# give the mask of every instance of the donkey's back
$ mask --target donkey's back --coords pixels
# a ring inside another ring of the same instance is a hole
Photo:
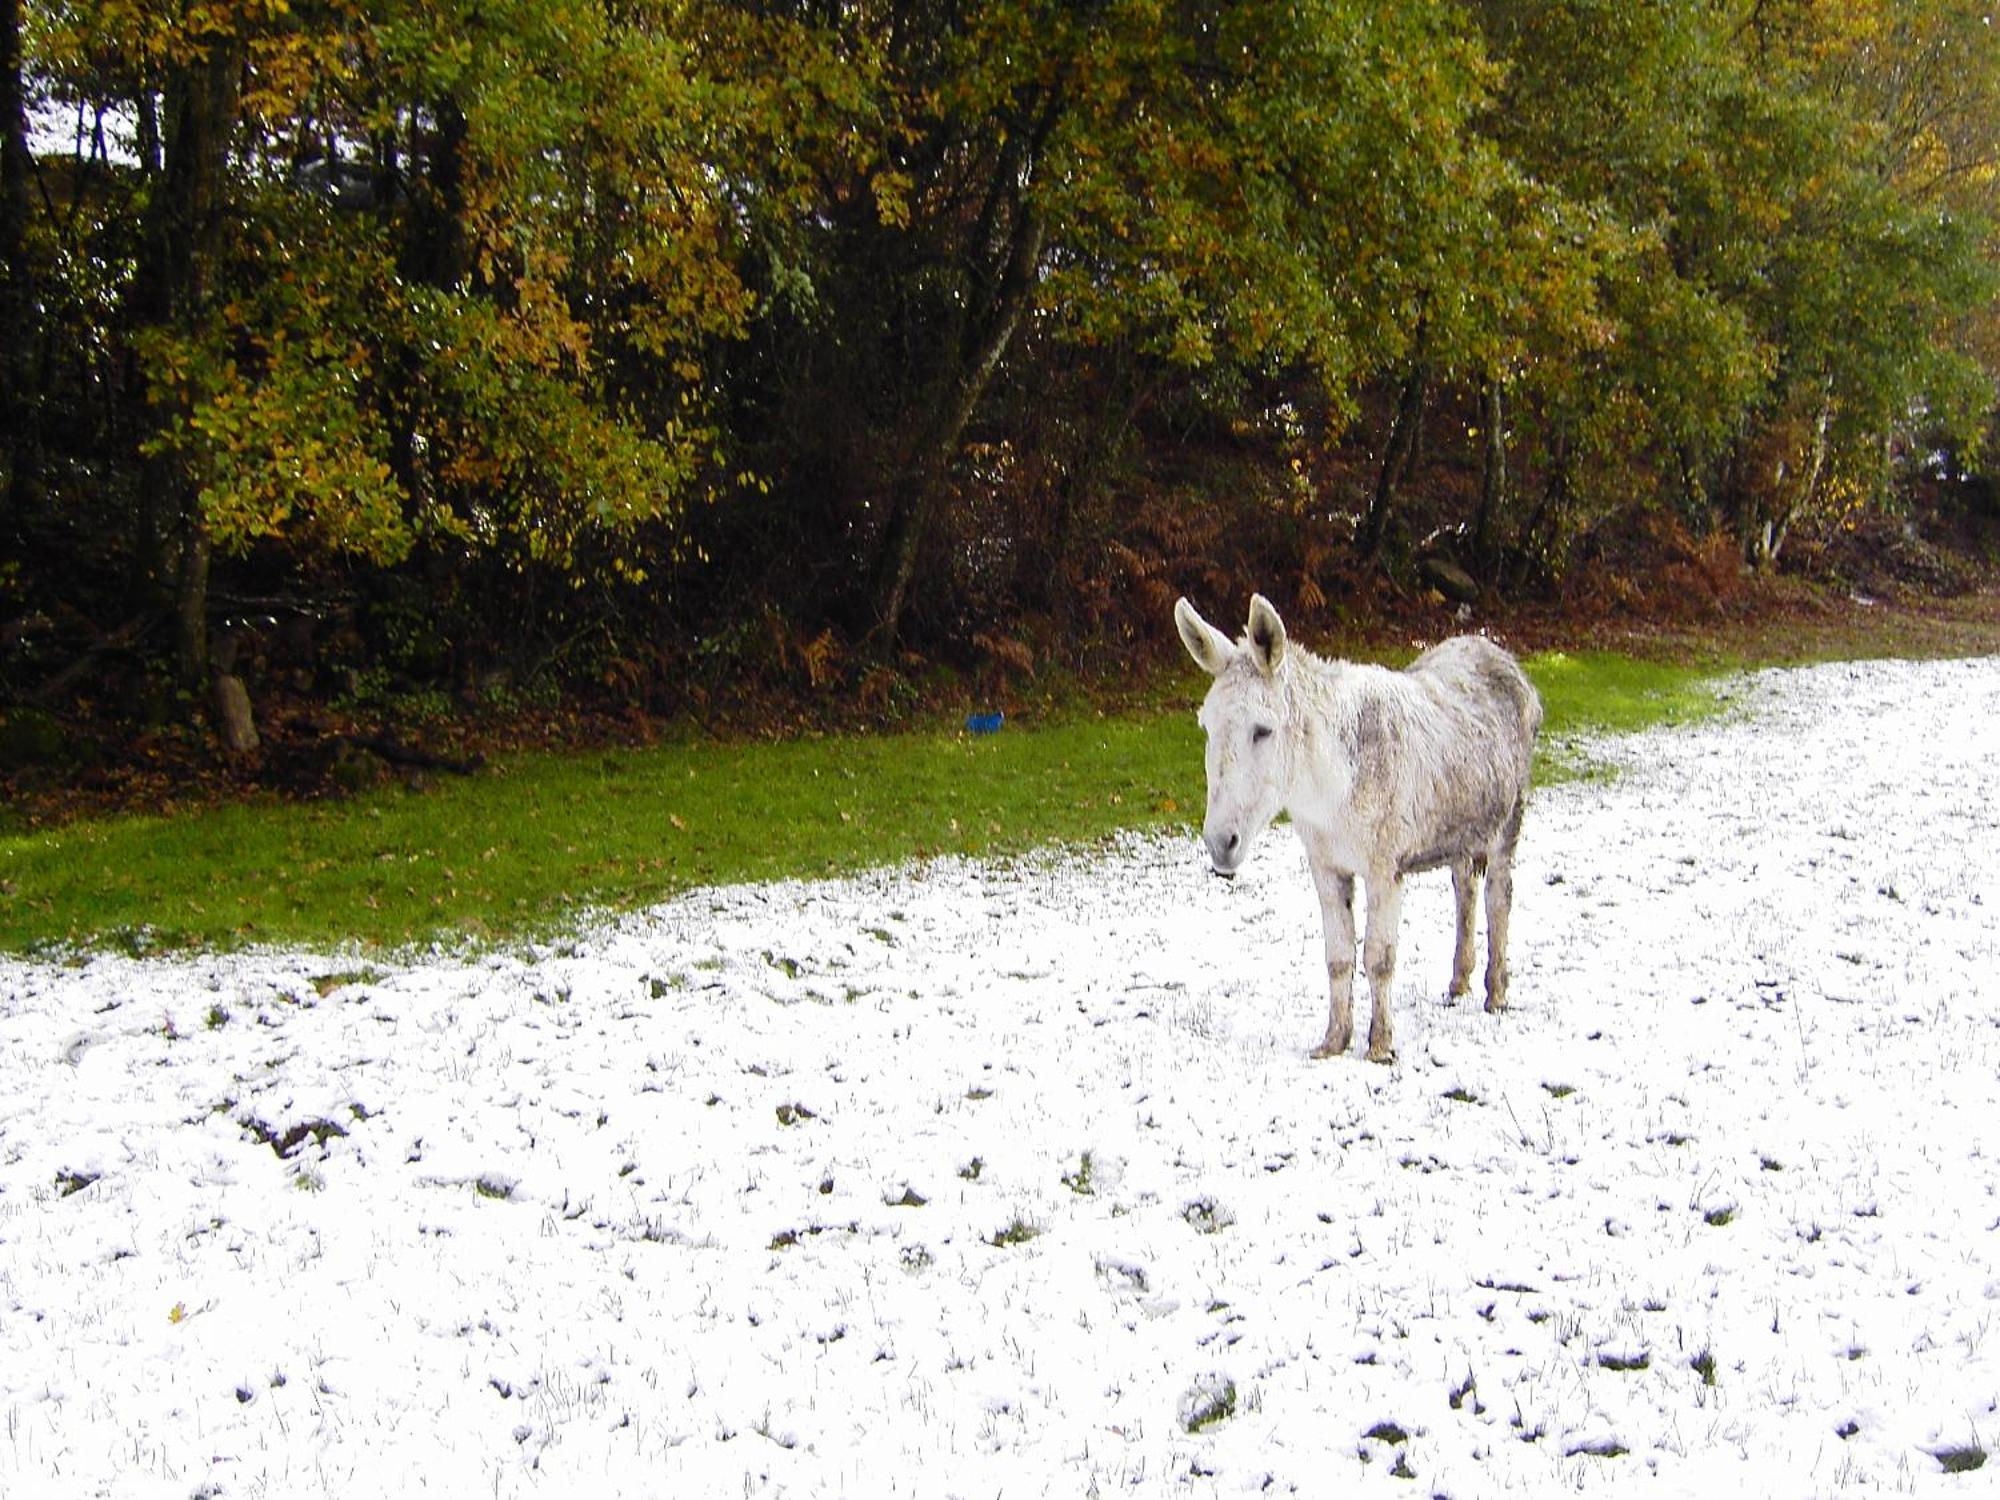
[[[1423,710],[1413,716],[1413,739],[1429,741],[1410,758],[1408,793],[1429,808],[1409,807],[1438,834],[1458,833],[1469,841],[1489,841],[1518,810],[1528,784],[1542,708],[1538,694],[1512,655],[1482,636],[1458,636],[1423,653],[1403,674],[1420,693]],[[1417,860],[1418,849],[1405,849],[1400,860],[1405,870],[1448,862],[1444,859]],[[1411,828],[1410,836],[1421,837],[1421,829]]]
[[[1495,745],[1525,745],[1530,752],[1543,717],[1539,696],[1513,655],[1484,636],[1452,637],[1425,651],[1406,669],[1406,675],[1425,685],[1440,703],[1455,708],[1466,727],[1490,734]]]
[[[1328,663],[1323,701],[1330,713],[1351,714],[1354,728],[1350,790],[1333,805],[1292,810],[1343,834],[1335,842],[1355,851],[1348,872],[1385,879],[1470,859],[1483,868],[1497,845],[1510,844],[1508,824],[1517,823],[1542,712],[1537,694],[1511,655],[1483,637],[1457,637],[1433,647],[1400,673]],[[1321,784],[1340,785],[1338,776]]]

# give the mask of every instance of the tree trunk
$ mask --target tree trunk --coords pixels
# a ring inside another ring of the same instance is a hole
[[[1549,464],[1541,499],[1523,531],[1513,585],[1517,590],[1526,584],[1538,559],[1547,565],[1552,576],[1558,572],[1571,491],[1574,458],[1568,425],[1558,421],[1551,439]]]
[[[432,102],[433,131],[411,141],[403,159],[408,199],[398,257],[400,275],[413,284],[442,291],[459,290],[469,271],[464,198],[465,151],[470,125],[456,101],[447,96]],[[425,352],[414,343],[405,343],[395,355],[397,378],[384,382],[379,397],[390,438],[389,464],[403,492],[414,501],[454,501],[454,495],[440,495],[438,455],[419,443],[425,382]],[[378,172],[377,203],[392,203],[398,174],[393,170],[395,147],[385,136],[375,143]]]
[[[1018,598],[1038,601],[1044,611],[1063,619],[1076,599],[1073,580],[1079,533],[1090,518],[1089,506],[1098,493],[1105,473],[1117,462],[1140,415],[1154,393],[1154,380],[1140,377],[1131,360],[1116,362],[1089,437],[1083,441],[1081,460],[1069,466],[1058,488],[1053,512],[1043,533],[1034,539],[1039,546],[1022,550],[1015,587]]]
[[[1429,367],[1421,358],[1411,368],[1401,387],[1373,497],[1357,542],[1361,558],[1372,563],[1380,558],[1400,483],[1407,478],[1427,395]]]
[[[5,429],[8,454],[8,485],[0,520],[19,524],[41,487],[40,397],[35,376],[38,304],[29,259],[29,158],[23,73],[22,0],[0,0],[0,278],[0,404],[0,427]]]
[[[1484,438],[1484,460],[1480,500],[1475,522],[1473,541],[1474,562],[1481,574],[1490,577],[1494,556],[1494,530],[1498,515],[1505,504],[1507,483],[1503,398],[1499,378],[1489,375],[1484,383],[1482,395]]]
[[[1044,236],[1044,223],[1038,207],[1024,203],[1018,210],[1005,270],[998,283],[984,328],[942,384],[904,470],[894,484],[875,579],[876,622],[871,636],[885,646],[894,642],[899,633],[922,546],[946,473],[976,408],[1015,333],[1032,294]]]
[[[1685,522],[1696,537],[1706,536],[1717,523],[1709,486],[1703,476],[1704,464],[1689,445],[1681,444],[1675,449],[1680,485],[1680,500]]]
[[[1815,498],[1828,458],[1832,400],[1823,396],[1812,420],[1804,451],[1794,473],[1790,458],[1779,465],[1773,484],[1775,503],[1770,512],[1749,530],[1749,562],[1760,573],[1775,566],[1795,521]]]
[[[409,177],[410,204],[400,259],[403,276],[421,285],[447,291],[456,288],[470,270],[465,223],[465,149],[469,133],[467,117],[454,99],[446,96],[433,102],[434,129],[410,155],[413,168],[420,156],[423,170]]]
[[[152,183],[134,289],[140,323],[189,336],[207,314],[225,221],[221,209],[231,132],[236,118],[242,67],[241,47],[232,39],[217,39],[204,56],[179,65],[168,74],[163,100],[160,170]],[[149,458],[143,467],[144,507],[163,546],[174,546],[174,660],[184,686],[196,692],[208,684],[207,615],[211,544],[201,505],[201,478],[170,448]],[[149,403],[153,437],[165,439],[188,414],[183,392]]]
[[[174,613],[175,660],[178,675],[184,686],[197,687],[209,680],[208,600],[212,544],[196,495],[187,506],[183,518]]]
[[[255,751],[261,744],[244,680],[232,673],[223,672],[215,677],[212,691],[217,733],[226,751],[233,756],[243,756]]]

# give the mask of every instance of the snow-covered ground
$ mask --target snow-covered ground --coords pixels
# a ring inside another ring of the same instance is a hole
[[[1447,1005],[1449,879],[1419,877],[1406,904],[1395,1067],[1307,1059],[1325,1024],[1316,909],[1296,842],[1279,829],[1233,885],[1207,877],[1192,838],[997,865],[943,863],[838,882],[705,891],[540,954],[391,966],[298,954],[0,967],[0,1495],[1388,1495],[1694,1494],[1971,1493],[1993,1475],[1949,1472],[2000,1440],[2000,904],[1993,899],[2000,661],[1836,666],[1750,678],[1725,722],[1610,744],[1619,778],[1536,793],[1520,851],[1511,1014]]]

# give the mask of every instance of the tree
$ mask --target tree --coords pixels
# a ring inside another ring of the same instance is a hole
[[[701,75],[684,6],[605,7],[562,0],[497,7],[296,8],[257,0],[202,6],[69,2],[47,16],[34,65],[58,90],[134,121],[136,253],[118,291],[123,316],[96,334],[126,341],[144,392],[131,541],[172,599],[178,672],[191,687],[206,680],[211,559],[279,548],[304,568],[343,556],[391,566],[420,549],[518,572],[644,574],[639,531],[689,504],[714,456],[701,363],[706,345],[739,332],[747,309],[725,197],[738,96]]]
[[[0,0],[0,279],[0,384],[6,388],[0,399],[0,425],[7,432],[6,514],[17,517],[33,502],[40,483],[40,403],[34,376],[34,352],[39,330],[35,275],[30,256],[29,157],[21,0]]]
[[[1172,433],[1196,464],[1284,435],[1299,463],[1270,512],[1299,549],[1302,595],[1352,510],[1362,554],[1398,562],[1415,504],[1463,530],[1487,581],[1558,577],[1589,528],[1621,509],[1667,506],[1693,527],[1727,526],[1767,562],[1796,525],[1880,500],[1888,455],[1927,435],[1970,455],[1991,412],[2000,60],[1975,0],[1301,0],[998,0],[399,0],[363,7],[268,0],[12,0],[0,17],[0,358],[5,360],[10,523],[49,565],[8,570],[10,595],[144,615],[192,688],[213,670],[204,630],[231,593],[398,592],[443,611],[468,655],[532,621],[551,640],[599,620],[607,656],[662,660],[631,621],[705,618],[774,620],[773,637],[973,641],[1031,596],[1048,608],[1132,527],[1111,446],[1132,432]],[[58,98],[113,148],[30,160],[21,101]],[[1316,492],[1307,429],[1367,467],[1354,500]],[[1477,500],[1423,495],[1419,448],[1477,467]],[[1189,537],[1222,509],[1191,485],[1179,517]],[[1045,486],[1043,536],[1017,490]]]
[[[1507,69],[1503,108],[1492,118],[1497,143],[1513,163],[1608,228],[1599,299],[1607,333],[1583,358],[1544,365],[1526,391],[1551,425],[1541,443],[1551,484],[1571,498],[1580,472],[1593,487],[1643,498],[1630,473],[1636,455],[1695,518],[1720,508],[1756,562],[1772,560],[1795,518],[1841,492],[1853,500],[1879,491],[1880,454],[1912,410],[1951,412],[1959,430],[1992,400],[1954,344],[1954,311],[1987,302],[1986,212],[1963,191],[1992,159],[1995,49],[1979,6],[1894,0],[1787,0],[1759,5],[1619,6],[1596,0],[1487,0],[1478,7],[1488,44]]]
[[[794,225],[786,246],[793,277],[752,339],[760,365],[787,394],[770,408],[767,431],[823,433],[821,456],[778,482],[798,508],[824,507],[828,474],[854,474],[851,508],[870,586],[864,613],[878,639],[894,639],[921,576],[928,530],[983,396],[1014,355],[1020,330],[1034,327],[1039,349],[1106,350],[1228,383],[1250,373],[1306,367],[1345,411],[1355,378],[1411,348],[1424,301],[1452,281],[1461,221],[1483,213],[1485,162],[1462,134],[1486,81],[1476,51],[1455,40],[1451,7],[1364,0],[1183,6],[1136,0],[1080,6],[1016,0],[1005,5],[859,5],[819,31],[823,55],[848,59],[867,146],[825,165],[814,225]],[[846,433],[888,433],[877,455],[842,461]],[[812,30],[818,7],[798,7],[787,21]]]

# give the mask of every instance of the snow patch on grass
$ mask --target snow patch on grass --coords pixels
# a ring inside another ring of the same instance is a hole
[[[1399,1065],[1307,1058],[1326,1020],[1317,909],[1301,855],[1280,832],[1231,885],[1207,879],[1190,840],[1130,837],[1097,852],[994,864],[946,861],[835,882],[708,889],[541,951],[356,969],[293,953],[0,965],[0,1494],[462,1494],[1605,1494],[1971,1493],[1999,1427],[2000,920],[1987,878],[1999,840],[2000,662],[1841,665],[1748,678],[1728,719],[1591,746],[1622,774],[1534,795],[1518,864],[1511,1011],[1445,1004],[1452,898],[1442,876],[1411,882],[1397,986]]]

